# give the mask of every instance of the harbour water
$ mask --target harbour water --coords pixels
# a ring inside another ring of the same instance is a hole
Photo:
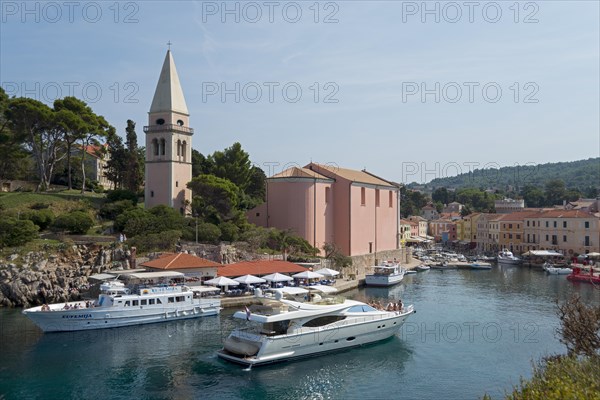
[[[562,301],[577,291],[587,303],[600,304],[600,291],[589,284],[572,284],[563,276],[548,276],[540,271],[526,268],[496,266],[490,271],[453,270],[447,271],[431,271],[405,277],[404,283],[390,288],[362,288],[344,294],[356,298],[402,299],[405,304],[414,304],[418,312],[411,316],[397,336],[378,344],[304,360],[245,370],[216,358],[215,353],[228,333],[239,323],[230,317],[235,310],[224,310],[220,316],[160,324],[83,332],[43,334],[18,310],[0,309],[0,398],[13,399],[44,398],[77,399],[93,398],[112,399],[150,398],[157,399],[392,399],[477,399],[487,393],[498,399],[524,376],[530,376],[532,362],[545,355],[565,352],[557,337],[556,300]]]

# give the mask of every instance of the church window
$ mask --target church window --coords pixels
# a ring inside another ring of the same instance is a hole
[[[165,155],[165,150],[166,144],[165,139],[161,139],[160,142],[160,147],[161,155]]]
[[[179,139],[177,142],[177,156],[180,156],[181,154],[180,155],[181,151],[181,142]]]
[[[186,149],[187,145],[186,141],[183,141],[182,146],[181,156],[183,157],[183,161],[187,160],[186,159]]]
[[[183,126],[184,124],[183,120],[177,120],[177,124],[180,126]]]
[[[158,141],[157,139],[153,139],[152,142],[153,149],[153,153],[155,156],[159,155],[159,150]]]
[[[156,120],[156,124],[159,125],[164,125],[165,121],[164,119],[160,118]]]
[[[178,181],[176,181],[176,187],[178,187]]]
[[[154,191],[151,191],[150,194],[151,197],[154,197]]]

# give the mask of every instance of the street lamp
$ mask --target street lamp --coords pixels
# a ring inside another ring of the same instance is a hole
[[[196,213],[194,213],[193,216],[195,219],[195,243],[198,244],[198,214]]]

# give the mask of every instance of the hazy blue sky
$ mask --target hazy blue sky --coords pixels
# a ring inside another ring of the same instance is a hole
[[[124,2],[41,2],[1,1],[0,81],[9,94],[31,96],[50,103],[56,98],[72,94],[84,99],[122,133],[128,119],[136,120],[141,143],[149,109],[169,40],[173,43],[172,49],[195,131],[192,147],[205,154],[224,148],[239,140],[254,162],[268,173],[278,173],[286,165],[303,165],[312,161],[368,170],[392,181],[424,181],[481,166],[509,165],[573,160],[600,156],[599,96],[599,1],[477,2],[402,2],[398,1],[202,2],[146,1]]]

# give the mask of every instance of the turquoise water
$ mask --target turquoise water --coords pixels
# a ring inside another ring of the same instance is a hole
[[[93,398],[114,399],[314,399],[476,399],[488,393],[497,399],[519,381],[519,376],[530,376],[531,362],[545,355],[565,351],[554,333],[558,325],[555,301],[578,291],[587,302],[600,304],[600,291],[588,284],[572,284],[562,276],[547,276],[539,271],[515,267],[495,267],[490,271],[431,271],[406,277],[403,283],[390,289],[368,288],[348,292],[346,296],[360,298],[402,299],[405,304],[414,304],[418,312],[409,318],[397,336],[381,343],[310,359],[246,370],[216,358],[215,353],[230,330],[243,321],[234,321],[230,316],[234,310],[226,310],[218,317],[134,327],[84,332],[43,334],[17,310],[0,309],[0,398],[15,399],[41,398],[82,399]]]

